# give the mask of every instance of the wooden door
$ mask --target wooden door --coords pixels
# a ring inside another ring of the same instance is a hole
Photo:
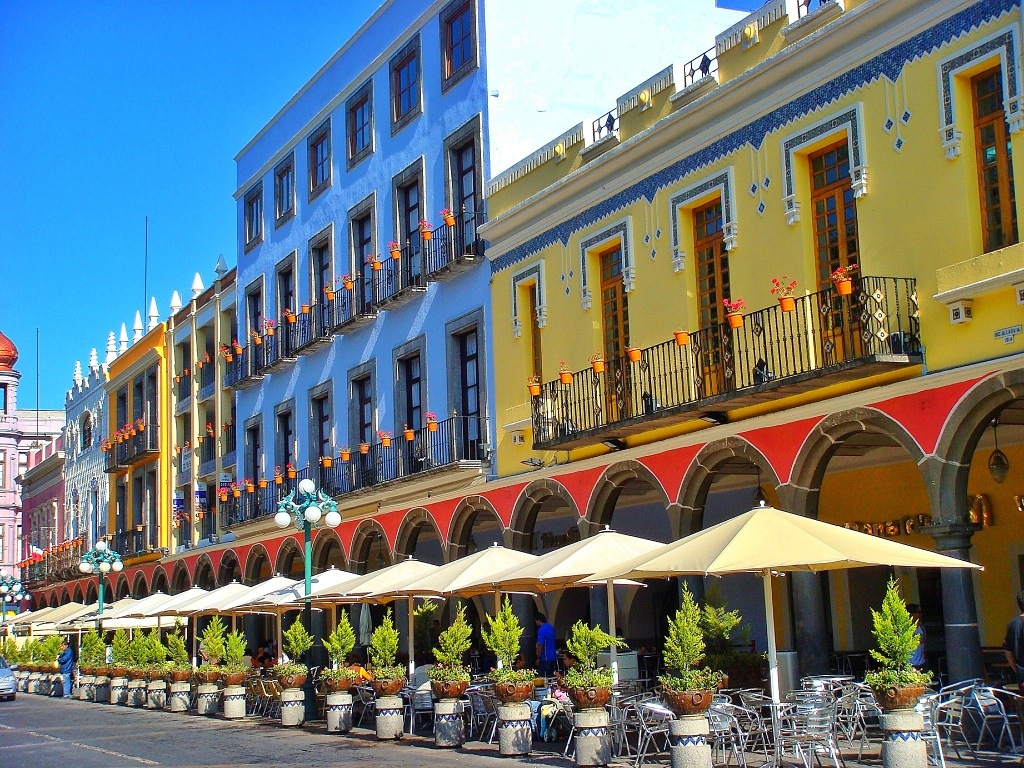
[[[622,276],[623,262],[621,246],[616,247],[600,256],[601,268],[601,297],[603,328],[603,350],[606,362],[605,391],[605,423],[611,423],[630,416],[630,379],[629,364],[626,358],[626,349],[629,343],[628,303]]]
[[[724,244],[722,200],[716,200],[693,211],[699,315],[699,323],[703,336],[699,352],[701,372],[697,384],[697,397],[709,397],[734,388],[734,370],[735,358],[733,354],[732,333],[725,321],[724,300],[731,299],[728,254]]]

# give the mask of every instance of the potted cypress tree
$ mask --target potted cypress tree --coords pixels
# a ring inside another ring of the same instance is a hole
[[[339,612],[339,619],[336,627],[323,641],[325,649],[332,663],[332,668],[323,670],[320,677],[324,682],[328,693],[339,693],[346,692],[353,687],[356,681],[356,672],[345,665],[350,654],[354,648],[356,639],[347,612]]]
[[[668,707],[677,715],[692,715],[704,713],[710,706],[714,692],[721,684],[723,676],[721,672],[707,667],[698,667],[704,658],[705,643],[700,624],[701,612],[685,584],[681,596],[681,606],[669,623],[669,633],[665,641],[664,652],[665,665],[670,672],[658,678],[663,687],[663,696]]]
[[[225,635],[225,650],[224,663],[221,667],[221,676],[226,686],[236,686],[244,683],[248,668],[242,661],[246,648],[246,639],[244,633],[237,631]]]
[[[103,666],[106,675],[105,660],[106,647],[95,628],[88,631],[82,638],[79,651],[79,670],[84,674],[97,674],[97,667]]]
[[[391,609],[388,609],[381,624],[373,630],[368,651],[370,670],[374,677],[373,686],[378,696],[395,696],[407,682],[403,666],[396,664],[399,636],[393,624]]]
[[[563,680],[569,696],[578,709],[590,709],[603,708],[611,698],[611,690],[613,683],[613,674],[611,669],[596,666],[597,653],[613,645],[617,648],[628,647],[625,642],[606,633],[599,627],[591,627],[579,619],[573,626],[567,644],[568,651],[577,659],[578,663],[566,671]]]
[[[128,649],[129,643],[129,636],[125,629],[121,628],[116,630],[112,639],[111,650],[111,656],[112,666],[110,671],[113,677],[125,677],[128,671],[129,655]]]
[[[909,661],[920,640],[916,633],[917,623],[910,615],[901,596],[895,579],[890,578],[880,611],[872,610],[873,633],[878,647],[870,651],[872,657],[881,664],[881,668],[865,674],[865,682],[870,687],[879,706],[886,712],[904,709],[913,709],[932,681],[932,674],[915,669]]]
[[[520,640],[523,630],[513,611],[510,600],[506,596],[500,610],[490,622],[490,626],[482,628],[483,641],[500,661],[500,666],[489,674],[494,684],[495,695],[505,704],[521,703],[529,699],[533,692],[533,682],[536,676],[536,671],[531,669],[515,670],[514,662],[520,651]]]
[[[463,655],[470,650],[472,629],[465,619],[465,606],[459,606],[455,619],[449,627],[440,633],[437,646],[433,650],[436,663],[428,672],[434,696],[440,699],[458,699],[465,691],[470,681],[470,668],[462,663]]]
[[[205,654],[208,663],[200,666],[197,672],[199,680],[203,683],[209,684],[216,683],[220,677],[219,665],[224,658],[226,650],[225,646],[226,626],[219,615],[215,615],[204,629],[200,636],[200,648]]]
[[[185,643],[180,633],[180,628],[176,625],[174,630],[167,636],[167,648],[171,663],[169,675],[172,682],[186,682],[193,673],[193,669]]]
[[[283,634],[284,649],[292,661],[275,666],[275,671],[279,682],[283,688],[299,688],[305,684],[309,671],[307,666],[294,660],[301,658],[313,645],[314,639],[302,623],[298,616]]]

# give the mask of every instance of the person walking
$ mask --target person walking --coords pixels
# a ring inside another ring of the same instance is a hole
[[[1020,691],[1024,695],[1024,590],[1020,590],[1016,596],[1016,600],[1020,614],[1012,619],[1007,626],[1003,647],[1006,658],[1015,676]]]
[[[556,646],[555,629],[547,620],[545,614],[538,614],[535,620],[537,630],[536,639],[537,637],[536,648],[537,666],[539,674],[545,677],[549,677],[554,673],[556,658]]]
[[[59,671],[62,677],[63,683],[63,698],[71,698],[72,684],[72,676],[74,668],[74,656],[73,652],[69,646],[67,639],[63,638],[60,645],[61,650],[57,660],[59,667]]]

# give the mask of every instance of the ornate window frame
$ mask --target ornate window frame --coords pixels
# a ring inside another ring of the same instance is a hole
[[[849,149],[851,185],[855,199],[867,194],[867,173],[865,135],[863,124],[863,104],[857,101],[841,112],[830,115],[786,138],[782,143],[782,157],[784,176],[784,209],[788,225],[792,226],[800,221],[800,204],[797,198],[794,177],[794,156],[801,153],[812,145],[845,133]]]
[[[1019,56],[1021,48],[1017,25],[1010,25],[999,29],[983,38],[967,49],[961,49],[938,61],[936,65],[940,98],[939,107],[941,142],[947,159],[953,160],[960,156],[963,132],[957,129],[954,78],[967,70],[976,68],[979,64],[990,58],[998,58],[1003,72],[1003,94],[1008,128],[1011,134],[1018,132],[1024,127],[1024,97],[1020,94],[1021,72]]]
[[[712,197],[717,193],[722,202],[724,246],[726,250],[731,250],[737,246],[737,225],[735,219],[735,206],[734,167],[730,165],[711,176],[703,178],[681,189],[670,197],[670,210],[672,218],[672,263],[674,272],[679,272],[684,268],[686,251],[680,247],[679,221],[681,213],[692,210],[706,198]]]
[[[521,338],[522,324],[519,318],[519,310],[518,291],[521,285],[533,282],[537,285],[537,302],[536,317],[538,328],[544,328],[546,324],[547,311],[544,261],[540,260],[512,274],[511,279],[512,326],[514,338]]]
[[[588,286],[588,256],[595,251],[601,250],[607,245],[617,240],[623,252],[623,284],[624,290],[627,294],[633,290],[635,279],[635,266],[632,252],[630,248],[632,220],[629,215],[617,221],[613,222],[597,233],[581,241],[580,246],[580,272],[582,305],[584,310],[589,310],[592,305],[592,294]]]

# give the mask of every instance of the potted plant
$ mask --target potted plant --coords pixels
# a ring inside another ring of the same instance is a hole
[[[275,466],[274,473],[274,481],[277,486],[283,484],[284,476],[282,469],[279,465]]]
[[[709,667],[723,671],[722,687],[747,688],[758,688],[764,686],[767,675],[767,657],[765,653],[758,653],[751,650],[740,650],[745,646],[750,648],[749,627],[743,625],[739,611],[728,609],[717,585],[713,583],[706,588],[704,605],[701,614],[701,629],[705,644],[705,662]]]
[[[455,618],[451,625],[439,634],[437,647],[432,650],[437,663],[428,671],[433,695],[440,699],[458,699],[465,691],[470,681],[470,668],[462,663],[463,654],[470,650],[472,629],[465,619],[465,606],[460,605]]]
[[[245,477],[247,478],[243,478],[243,483],[246,493],[252,493],[254,488],[254,483],[252,478]]]
[[[396,241],[390,241],[388,244],[388,248],[391,258],[396,260],[400,258],[401,252],[401,248],[400,244]]]
[[[234,498],[240,498],[242,490],[236,482],[231,482],[231,491]]]
[[[381,442],[381,446],[385,448],[390,447],[392,440],[392,435],[390,431],[379,430],[378,433],[378,437]]]
[[[219,666],[226,653],[225,641],[226,633],[226,626],[219,615],[214,615],[203,631],[200,636],[200,650],[205,654],[207,663],[201,665],[196,674],[202,683],[216,683],[220,677]]]
[[[265,489],[269,486],[269,482],[265,477],[260,477],[257,482],[260,489]]]
[[[193,669],[187,648],[177,625],[173,631],[167,635],[167,648],[171,664],[169,671],[169,676],[172,682],[186,682],[193,673]]]
[[[85,674],[101,674],[105,676],[108,671],[106,667],[106,646],[97,632],[93,627],[82,637],[79,649],[79,670]],[[101,666],[103,671],[99,672]]]
[[[407,424],[403,424],[403,435],[404,439],[408,442],[412,442],[415,438],[415,429],[410,428]]]
[[[283,664],[277,665],[274,669],[282,688],[299,688],[305,683],[308,675],[308,667],[304,664],[294,661],[302,657],[313,645],[314,639],[302,623],[300,618],[296,618],[288,629],[282,633],[284,650],[293,661]]]
[[[603,373],[605,369],[605,361],[602,353],[595,353],[590,358],[590,363],[595,374]]]
[[[444,208],[439,212],[442,217],[445,225],[449,227],[454,227],[456,222],[455,216],[449,208]]]
[[[111,645],[111,668],[110,670],[112,677],[124,678],[127,674],[129,661],[129,637],[127,632],[124,628],[120,628],[115,631]]]
[[[865,682],[872,690],[878,704],[885,711],[913,709],[932,681],[931,673],[915,669],[909,662],[921,639],[916,633],[917,623],[910,615],[898,589],[898,582],[890,578],[880,611],[871,610],[873,625],[872,631],[878,647],[870,651],[872,657],[881,664],[881,668],[865,674]]]
[[[663,696],[668,707],[677,715],[692,715],[704,713],[711,704],[714,691],[721,685],[723,674],[706,666],[699,667],[704,658],[705,644],[700,622],[701,612],[685,584],[681,596],[681,607],[670,621],[664,649],[664,663],[669,672],[657,678],[663,687]]]
[[[541,391],[541,386],[540,377],[535,374],[527,377],[527,384],[529,393],[531,397],[536,397],[540,395]]]
[[[591,627],[579,619],[572,627],[570,636],[567,641],[567,649],[578,660],[577,664],[568,669],[563,677],[564,684],[570,697],[578,709],[603,708],[610,699],[613,682],[613,671],[605,667],[598,667],[596,663],[598,653],[613,645],[618,648],[628,647],[625,642],[606,633],[599,627]]]
[[[724,298],[723,303],[726,313],[726,319],[728,324],[731,329],[737,329],[743,326],[743,311],[746,307],[746,302],[742,299],[738,299],[734,301]]]
[[[266,319],[263,323],[263,328],[265,335],[269,336],[273,336],[275,333],[276,325],[275,321],[270,319]]]
[[[837,295],[842,296],[852,295],[852,275],[858,270],[858,266],[855,262],[844,267],[839,267],[831,273],[831,279],[833,282]]]
[[[373,271],[379,271],[383,269],[383,265],[378,254],[372,254],[367,257],[367,262],[371,267]]]
[[[332,467],[333,461],[333,456],[329,454],[320,458],[320,462],[322,466],[326,469]]]
[[[537,671],[528,669],[518,670],[514,669],[514,662],[520,651],[520,640],[523,630],[513,611],[509,598],[506,596],[500,610],[490,622],[490,626],[482,628],[482,634],[485,645],[494,653],[500,662],[499,667],[490,673],[490,678],[494,684],[495,695],[505,704],[525,702],[533,694],[533,683]]]
[[[428,219],[419,220],[418,227],[421,237],[424,242],[429,242],[432,238],[432,227]]]
[[[684,346],[689,344],[689,333],[681,329],[677,329],[674,334],[675,343],[679,346]]]
[[[642,355],[642,349],[638,347],[628,347],[626,351],[628,358],[630,362],[640,362]]]
[[[369,444],[365,442],[360,442],[358,446],[359,452],[360,454],[364,455],[368,454],[369,450]]]
[[[436,432],[438,430],[437,415],[433,411],[429,411],[424,414],[427,425],[428,431],[432,432]]]
[[[225,635],[224,652],[224,661],[220,666],[221,678],[226,686],[236,686],[244,683],[248,668],[242,661],[246,650],[246,639],[244,633],[237,631]]]
[[[243,348],[237,339],[232,339],[232,346],[236,355],[241,355],[243,351]]]
[[[328,693],[337,693],[346,692],[356,684],[356,672],[344,664],[355,646],[356,639],[355,634],[349,620],[347,612],[339,612],[338,624],[334,629],[323,641],[325,649],[332,663],[332,667],[322,671],[321,676]]]
[[[797,285],[797,280],[789,281],[788,276],[784,276],[781,278],[772,278],[772,282],[771,294],[777,297],[782,312],[792,312],[795,308],[795,300],[793,293]]]
[[[370,671],[373,675],[373,686],[378,696],[394,696],[401,690],[407,680],[402,666],[396,664],[399,636],[393,624],[391,609],[388,609],[381,624],[373,630],[368,651]]]
[[[162,680],[167,672],[166,666],[168,655],[167,647],[162,642],[159,629],[153,628],[146,634],[145,643],[147,678],[150,681]]]
[[[343,287],[347,290],[351,291],[353,289],[354,283],[352,276],[346,273],[341,279]]]
[[[567,385],[572,383],[573,375],[566,362],[564,361],[560,361],[559,366],[559,378],[561,383]]]
[[[290,462],[285,465],[286,472],[289,479],[295,479],[297,475],[297,471],[294,465]]]
[[[344,462],[349,462],[351,453],[350,447],[346,445],[342,447],[339,451],[339,458]]]
[[[143,680],[147,678],[148,653],[147,642],[145,633],[139,632],[132,635],[128,642],[127,651],[127,675],[130,680]]]
[[[307,303],[303,304],[302,303],[300,307],[302,315],[303,314],[309,314],[310,312],[311,305]]]

